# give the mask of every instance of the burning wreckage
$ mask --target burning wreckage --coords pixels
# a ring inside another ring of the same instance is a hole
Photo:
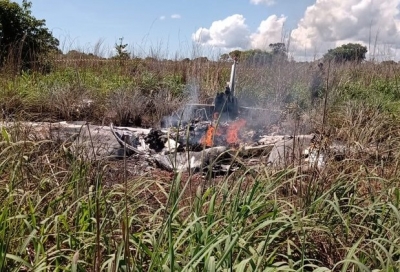
[[[234,94],[235,86],[235,71],[237,62],[233,61],[230,80],[224,92],[218,93],[215,98],[213,105],[195,104],[188,105],[182,112],[176,113],[177,119],[165,118],[162,123],[162,129],[157,130],[153,129],[145,131],[125,128],[115,128],[111,125],[110,129],[119,142],[121,148],[126,151],[121,154],[144,156],[148,159],[155,161],[158,166],[171,171],[193,171],[207,169],[216,172],[226,172],[235,170],[241,164],[253,167],[261,167],[270,166],[279,168],[291,165],[302,165],[306,168],[313,167],[322,168],[326,161],[326,150],[333,148],[326,145],[327,141],[316,135],[299,135],[293,136],[268,134],[268,128],[255,124],[252,120],[252,116],[256,115],[265,114],[266,110],[257,108],[250,108],[240,107]],[[185,110],[190,111],[191,118],[184,120],[178,116],[183,116]],[[335,154],[343,152],[339,146],[334,146]]]
[[[334,150],[333,154],[339,155],[343,154],[343,148],[338,145],[326,145],[326,141],[318,135],[297,135],[293,136],[274,133],[269,128],[254,121],[254,116],[271,116],[271,112],[264,109],[240,107],[234,93],[235,74],[236,60],[232,65],[230,81],[225,91],[217,94],[213,105],[195,104],[189,105],[176,116],[181,116],[189,109],[191,117],[184,120],[177,118],[171,122],[172,118],[166,118],[162,124],[161,129],[150,129],[126,127],[102,126],[97,126],[82,122],[67,122],[51,123],[46,127],[42,124],[29,124],[31,131],[29,132],[34,138],[62,140],[69,143],[69,149],[74,155],[84,159],[122,158],[127,157],[136,158],[138,162],[148,162],[148,164],[160,167],[170,171],[199,171],[207,169],[216,172],[227,172],[234,171],[238,166],[243,165],[256,168],[269,166],[277,168],[293,165],[319,168],[323,167],[326,162],[327,152]]]

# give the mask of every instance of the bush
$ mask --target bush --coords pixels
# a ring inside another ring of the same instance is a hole
[[[30,10],[31,6],[31,2],[24,0],[21,7],[15,2],[7,1],[0,1],[0,27],[1,33],[0,40],[0,67],[8,64],[16,71],[31,69],[35,68],[40,69],[47,68],[48,63],[46,57],[48,57],[49,53],[58,51],[59,42],[45,26],[45,20],[39,20],[32,16]]]

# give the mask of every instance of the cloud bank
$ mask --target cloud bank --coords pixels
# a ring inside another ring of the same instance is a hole
[[[236,48],[244,49],[250,47],[250,35],[251,33],[248,26],[246,25],[244,16],[239,14],[235,14],[222,20],[215,21],[211,24],[210,28],[200,28],[192,35],[192,39],[197,42],[201,44],[220,48],[228,50],[231,49],[238,49]]]
[[[329,49],[351,42],[364,44],[369,50],[369,56],[381,57],[393,59],[400,59],[400,19],[399,0],[316,0],[315,4],[308,7],[304,13],[303,17],[292,30],[290,36],[290,46],[289,50],[295,59],[320,57]],[[241,50],[256,49],[268,50],[268,44],[289,40],[289,35],[284,35],[284,27],[287,17],[283,16],[272,15],[260,22],[258,28],[252,31],[246,23],[245,17],[240,14],[235,14],[224,19],[213,22],[209,28],[199,28],[192,36],[193,40],[203,45],[211,46],[226,50],[243,49]],[[270,4],[274,1],[262,0],[250,0],[254,4]]]
[[[306,50],[310,52],[323,52],[330,48],[339,46],[345,43],[354,42],[360,43],[366,45],[369,49],[369,54],[385,54],[396,53],[400,40],[399,30],[400,32],[399,8],[400,0],[387,0],[383,1],[373,0],[317,0],[317,3],[307,8],[303,17],[298,24],[296,29],[293,30],[291,36],[295,50],[298,54],[301,50]]]

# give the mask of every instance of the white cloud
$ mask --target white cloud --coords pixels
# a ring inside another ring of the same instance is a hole
[[[382,44],[394,48],[398,47],[400,43],[400,37],[399,33],[400,29],[399,11],[398,7],[400,0],[387,0],[383,1],[377,0],[317,0],[315,4],[307,8],[303,17],[298,24],[296,29],[293,30],[291,36],[291,43],[295,55],[319,53],[319,57],[327,51],[327,49],[342,45],[343,43],[355,42],[363,44],[373,50],[375,38],[378,44]]]
[[[273,0],[250,0],[250,3],[257,5],[261,4],[265,4],[269,6],[275,4],[275,1]]]
[[[279,42],[282,40],[282,34],[283,26],[286,20],[285,16],[278,17],[275,15],[270,16],[265,20],[261,22],[256,32],[252,33],[246,24],[243,15],[236,14],[223,19],[224,20],[214,21],[209,28],[199,28],[192,36],[193,40],[203,45],[207,45],[227,50],[240,49],[244,50],[249,49],[260,49],[267,50],[269,44]]]
[[[251,43],[251,48],[258,49],[266,50],[268,48],[269,44],[274,43],[281,42],[283,38],[282,35],[284,24],[286,20],[285,16],[277,17],[276,15],[272,15],[260,23],[260,25],[257,30],[257,32],[250,35]]]
[[[169,17],[172,19],[180,19],[181,17],[181,15],[177,14],[173,14]],[[164,20],[167,18],[165,17],[167,16],[163,15],[159,17],[159,20]]]
[[[316,0],[315,4],[308,7],[303,16],[291,33],[289,51],[292,56],[299,60],[304,58],[311,59],[315,56],[319,58],[330,49],[346,43],[361,43],[369,49],[369,54],[374,54],[378,57],[383,54],[388,58],[394,58],[400,60],[400,0]],[[243,15],[235,14],[222,20],[214,21],[209,28],[201,27],[192,35],[192,39],[202,45],[206,45],[226,50],[240,49],[244,50],[251,49],[268,49],[268,44],[285,41],[282,36],[287,18],[283,16],[272,15],[262,21],[255,31],[250,30]],[[262,0],[249,0],[255,4],[273,2]]]
[[[175,14],[171,15],[171,18],[174,19],[180,19],[181,17],[181,15],[179,14]]]
[[[249,47],[250,43],[250,31],[248,27],[245,23],[245,18],[241,14],[236,14],[226,18],[222,20],[214,21],[211,25],[209,29],[205,28],[200,28],[192,35],[192,39],[197,42],[203,45],[207,45],[220,48],[227,49],[239,48],[244,49]]]

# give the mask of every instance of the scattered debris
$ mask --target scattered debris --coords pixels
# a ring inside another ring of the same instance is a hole
[[[292,165],[299,165],[300,161],[305,158],[307,153],[309,153],[309,147],[313,138],[313,135],[299,135],[294,137],[285,137],[281,140],[276,142],[273,147],[269,156],[268,160],[268,164],[269,164],[276,168],[281,168],[286,167]]]
[[[235,163],[240,160],[240,164],[245,165],[280,168],[292,165],[299,165],[306,164],[320,168],[325,167],[328,146],[320,144],[315,135],[299,135],[293,136],[279,135],[277,128],[278,114],[272,110],[247,107],[240,107],[235,96],[235,60],[232,66],[230,81],[224,92],[218,93],[215,98],[213,105],[203,104],[186,105],[190,110],[177,113],[163,119],[161,125],[164,129],[147,129],[126,127],[98,126],[83,122],[35,123],[24,123],[24,128],[29,130],[29,135],[36,139],[54,139],[65,144],[73,155],[84,160],[113,159],[134,157],[140,161],[148,161],[147,168],[155,166],[171,171],[199,171],[205,168],[211,169],[216,172],[228,172],[236,170]],[[93,101],[89,100],[83,100],[79,108],[90,108]]]
[[[199,171],[209,166],[216,172],[226,172],[234,170],[235,161],[239,160],[246,165],[279,168],[292,165],[306,164],[320,168],[324,167],[326,163],[327,150],[331,150],[337,156],[344,156],[344,150],[342,146],[337,144],[330,146],[326,149],[320,149],[315,143],[315,135],[279,136],[269,136],[261,133],[245,129],[245,123],[238,119],[218,125],[214,121],[190,123],[185,127],[172,127],[168,129],[149,129],[125,127],[103,126],[92,125],[84,122],[34,123],[15,123],[14,126],[23,127],[29,137],[36,140],[51,139],[63,143],[73,155],[85,160],[112,159],[128,158],[133,156],[139,161],[147,161],[147,167],[158,167],[171,171]],[[0,126],[12,126],[11,122]],[[216,129],[210,132],[211,126]]]
[[[178,171],[178,172],[191,170],[192,171],[196,171],[200,170],[209,165],[212,165],[218,162],[218,158],[227,150],[228,147],[220,146],[206,149],[197,152],[193,151],[183,152],[179,153],[161,154],[156,154],[154,157],[159,166],[167,170],[172,171]]]

